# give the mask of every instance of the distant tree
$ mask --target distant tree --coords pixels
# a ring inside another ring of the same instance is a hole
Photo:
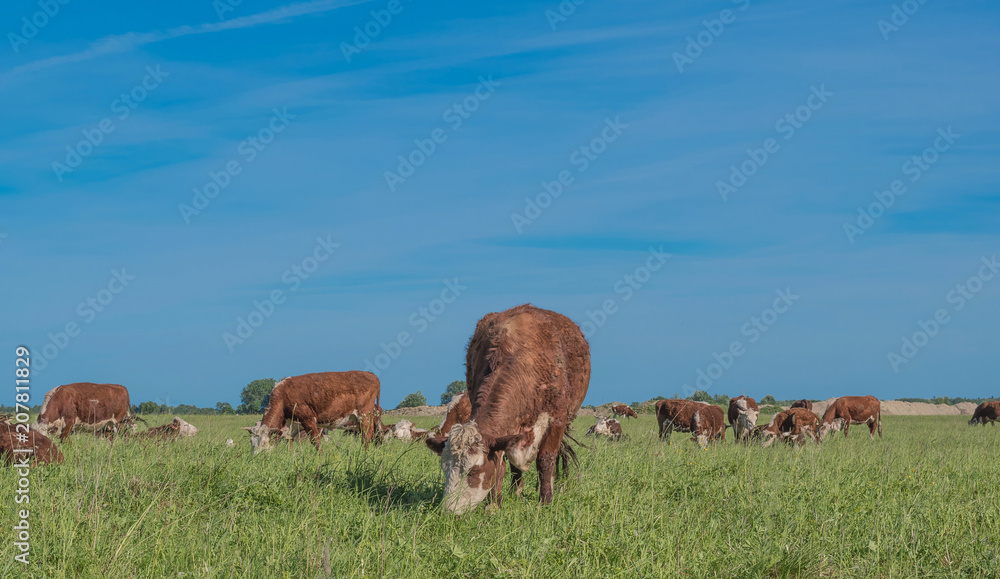
[[[467,390],[467,383],[463,380],[457,380],[448,384],[445,391],[441,396],[441,404],[448,404],[454,396]]]
[[[418,390],[417,392],[407,395],[399,404],[396,408],[408,408],[427,405],[426,397]]]
[[[235,410],[230,403],[226,402],[217,402],[215,408],[216,414],[226,415],[230,415],[235,414]]]
[[[169,413],[170,409],[166,404],[160,404],[159,407],[159,412],[160,414],[164,414]]]
[[[156,414],[160,412],[160,408],[158,404],[149,400],[138,405],[138,414]]]
[[[696,390],[694,394],[690,398],[691,400],[701,402],[705,402],[709,403],[713,402],[713,397],[705,391],[701,390]]]
[[[765,395],[760,401],[760,405],[777,405],[777,400],[771,395]]]
[[[261,412],[271,391],[274,387],[276,382],[274,379],[257,379],[248,384],[242,391],[240,396],[242,402],[236,410],[238,414],[257,414]]]
[[[176,414],[199,414],[200,409],[192,405],[184,404],[180,404],[174,408],[173,412]]]
[[[730,397],[724,394],[720,394],[713,397],[712,403],[725,407],[728,407],[730,401]]]

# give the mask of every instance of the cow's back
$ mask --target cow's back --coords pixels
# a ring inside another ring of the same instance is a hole
[[[127,389],[123,386],[115,384],[74,383],[59,386],[46,393],[38,420],[43,423],[50,423],[62,418],[71,418],[86,424],[113,419],[120,422],[128,415],[130,408],[130,401]]]
[[[566,316],[526,304],[501,312],[488,314],[479,321],[467,348],[466,365],[466,378],[472,418],[481,423],[496,420],[510,420],[531,425],[541,413],[547,413],[554,419],[565,421],[568,426],[575,418],[588,390],[591,369],[589,347],[579,327]],[[502,374],[503,380],[495,379]]]

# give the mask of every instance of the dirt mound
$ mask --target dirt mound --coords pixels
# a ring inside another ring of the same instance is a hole
[[[972,415],[976,407],[973,403],[965,402],[953,405],[906,402],[895,400],[882,400],[881,405],[881,411],[883,415],[890,416],[896,415],[905,416],[932,415]],[[814,403],[813,412],[821,416],[829,406],[837,398],[830,398],[826,400]]]

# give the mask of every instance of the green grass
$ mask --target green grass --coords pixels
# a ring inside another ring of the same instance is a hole
[[[336,433],[320,454],[307,444],[283,445],[268,455],[251,457],[246,434],[238,428],[254,423],[255,417],[191,417],[187,419],[201,429],[197,438],[162,445],[122,440],[113,446],[81,434],[62,447],[67,463],[35,470],[31,477],[31,566],[14,563],[10,526],[15,520],[14,488],[17,478],[12,469],[2,469],[3,504],[0,519],[7,530],[0,576],[36,577],[630,577],[1000,577],[1000,428],[967,427],[964,417],[887,417],[882,440],[869,441],[866,428],[854,428],[848,440],[837,434],[820,447],[737,448],[732,442],[702,451],[683,434],[674,434],[672,444],[657,442],[652,416],[622,423],[630,438],[618,444],[582,436],[594,419],[582,418],[574,425],[577,437],[591,448],[579,450],[580,468],[558,486],[553,504],[539,507],[533,471],[520,498],[505,490],[503,510],[455,516],[440,511],[442,480],[438,459],[421,444],[394,442],[364,451],[357,440]],[[418,426],[432,426],[438,419],[417,418]],[[238,441],[232,449],[223,444],[227,437]]]

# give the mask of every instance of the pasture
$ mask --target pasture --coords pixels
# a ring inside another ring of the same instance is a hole
[[[871,441],[861,426],[848,439],[837,433],[819,447],[736,447],[728,430],[726,443],[700,451],[684,434],[674,433],[670,444],[657,441],[654,417],[622,422],[629,439],[616,443],[582,435],[595,419],[578,418],[572,432],[587,448],[579,448],[580,467],[558,484],[554,503],[539,507],[533,470],[528,476],[524,496],[516,497],[506,485],[503,509],[486,513],[483,508],[457,518],[440,510],[442,479],[438,458],[421,443],[390,442],[364,452],[358,440],[335,432],[320,454],[309,444],[281,445],[270,454],[252,458],[245,431],[259,416],[183,417],[200,429],[198,437],[165,444],[124,440],[113,445],[78,434],[63,449],[66,464],[34,470],[31,476],[31,565],[27,568],[15,562],[9,525],[0,576],[61,577],[473,577],[1000,577],[1000,428],[966,426],[967,417],[883,417],[885,437]],[[15,519],[14,470],[0,473],[7,498],[0,509],[5,526]],[[435,426],[437,418],[413,418],[418,427]],[[149,422],[155,426],[172,418],[165,415]]]

